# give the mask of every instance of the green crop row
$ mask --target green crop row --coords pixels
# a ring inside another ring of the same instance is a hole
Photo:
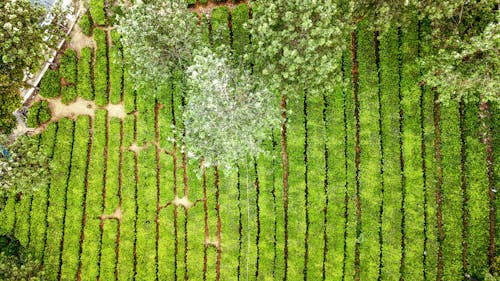
[[[105,25],[106,23],[105,2],[104,0],[91,0],[89,5],[90,9],[89,9],[93,22],[94,22],[98,25]]]
[[[224,45],[228,48],[230,47],[231,37],[230,39],[229,22],[229,11],[227,7],[223,6],[214,9],[211,14],[211,18],[212,34],[211,33],[213,45],[217,47]]]
[[[355,163],[356,151],[356,130],[355,105],[353,80],[352,71],[353,67],[352,58],[350,51],[345,51],[343,55],[343,79],[345,84],[343,88],[345,113],[344,117],[345,121],[346,143],[344,154],[347,155],[345,162],[346,183],[345,192],[348,201],[344,205],[344,214],[347,214],[345,225],[345,236],[344,247],[345,247],[342,271],[345,277],[352,278],[355,274],[355,249],[357,238],[356,207],[355,203],[356,195],[356,167]],[[348,35],[347,41],[351,42],[351,37]]]
[[[48,98],[52,98],[56,97],[60,95],[60,82],[59,71],[57,70],[48,70],[43,77],[40,83],[40,89],[39,94],[44,97]]]
[[[48,279],[53,280],[57,279],[60,266],[61,244],[63,237],[67,192],[70,163],[72,152],[73,144],[74,122],[69,119],[64,118],[59,121],[57,136],[53,159],[50,164],[51,166],[51,180],[48,200],[49,204],[47,214],[47,222],[46,243],[44,253],[44,265]]]
[[[399,92],[400,53],[397,27],[393,26],[380,36],[380,77],[382,136],[384,159],[383,169],[384,171],[384,186],[382,224],[382,265],[381,276],[382,280],[390,280],[399,279],[400,275],[400,262],[402,253],[401,244],[402,238],[401,225],[402,215],[400,211],[401,207],[402,193],[400,155],[400,122],[399,109],[400,105]]]
[[[290,168],[288,194],[288,254],[287,279],[294,280],[304,279],[305,236],[306,226],[305,177],[306,172],[304,155],[305,153],[305,131],[304,100],[297,98],[295,99],[288,99],[287,106],[290,111],[287,124],[287,149]]]
[[[468,222],[467,235],[467,249],[468,273],[472,276],[482,276],[485,268],[488,268],[488,261],[489,231],[489,217],[485,207],[489,205],[489,197],[485,187],[488,187],[487,162],[487,158],[486,145],[481,142],[481,134],[482,128],[479,118],[479,103],[469,103],[465,109],[465,140],[466,150],[465,161],[467,188],[467,199],[469,200],[467,206],[467,218]]]
[[[462,259],[462,196],[460,176],[460,154],[461,148],[459,118],[459,110],[457,102],[453,102],[448,106],[441,106],[441,149],[443,157],[442,163],[443,173],[443,180],[442,193],[443,197],[442,204],[444,239],[442,242],[443,250],[443,256],[444,280],[451,280],[457,276],[463,276]]]
[[[63,78],[66,82],[67,83],[71,84],[76,83],[77,79],[76,80],[77,74],[77,58],[75,50],[71,49],[66,49],[60,60],[60,66],[59,71],[61,78]]]
[[[30,231],[29,248],[32,254],[38,259],[42,258],[45,245],[46,222],[48,193],[49,184],[40,189],[34,197],[31,205],[30,226]],[[54,151],[55,138],[57,130],[57,123],[51,123],[43,133],[41,137],[39,150],[44,151],[48,156],[52,158]]]
[[[126,151],[123,156],[122,199],[123,200],[122,209],[123,213],[121,222],[120,233],[120,242],[119,246],[120,252],[117,267],[119,280],[132,280],[135,274],[134,269],[134,255],[136,236],[136,190],[135,171],[136,173],[134,154],[131,152]]]
[[[345,154],[346,144],[346,120],[344,118],[344,108],[346,105],[346,98],[352,99],[346,96],[343,88],[339,85],[330,92],[324,93],[326,102],[325,115],[325,134],[322,139],[325,141],[324,152],[328,158],[326,164],[328,167],[326,176],[328,183],[326,192],[328,203],[324,202],[321,206],[325,206],[326,221],[325,230],[326,230],[327,252],[325,263],[325,274],[335,280],[341,279],[343,274],[342,270],[344,262],[344,255],[342,254],[344,250],[344,236],[347,230],[346,225],[347,218],[345,214],[346,203],[345,199],[347,192],[347,179]],[[326,166],[322,168],[318,167],[317,169],[325,170]],[[325,187],[323,182],[320,186]]]
[[[97,46],[95,53],[95,60],[93,74],[94,72],[94,89],[95,101],[97,105],[103,106],[108,103],[108,73],[107,50],[107,46],[106,35],[105,31],[97,28],[94,32],[94,38],[96,42]]]
[[[406,197],[404,202],[405,216],[405,263],[406,265],[403,272],[403,278],[407,280],[422,280],[424,268],[422,263],[422,259],[424,252],[424,205],[423,178],[421,146],[422,142],[421,135],[421,120],[419,104],[422,92],[418,83],[420,79],[420,70],[417,63],[419,43],[418,34],[418,24],[416,16],[409,25],[405,27],[401,37],[402,43],[401,47],[402,59],[401,96],[402,94],[401,107],[404,112],[402,138],[402,150],[405,163],[404,169]]]
[[[357,237],[360,250],[360,274],[362,280],[370,280],[377,279],[380,263],[379,258],[381,245],[379,240],[380,216],[380,208],[382,197],[381,189],[382,185],[381,168],[381,152],[380,139],[378,89],[378,82],[374,35],[369,29],[367,21],[363,21],[358,25],[357,36],[357,47],[359,66],[359,102],[360,146],[359,187],[361,211],[361,232],[359,237]]]
[[[92,18],[90,14],[90,12],[85,12],[80,18],[79,22],[78,22],[81,29],[83,33],[87,36],[91,36],[92,34],[92,29],[93,23]]]
[[[155,280],[155,273],[156,269],[155,262],[155,239],[156,235],[155,230],[156,202],[157,183],[156,178],[155,147],[150,147],[139,153],[139,165],[138,170],[139,180],[137,184],[137,201],[138,207],[136,233],[137,268],[136,277],[137,280]]]
[[[122,99],[123,67],[122,53],[119,39],[120,39],[118,32],[114,29],[111,34],[113,45],[109,50],[109,58],[110,78],[109,76],[110,89],[109,98],[111,103],[116,104],[120,103]]]
[[[82,280],[97,280],[99,273],[99,256],[101,249],[101,244],[100,217],[103,212],[103,199],[102,194],[104,186],[104,176],[106,163],[105,160],[105,147],[107,142],[106,135],[107,112],[104,110],[96,110],[96,114],[94,118],[94,124],[92,140],[91,155],[89,166],[93,170],[88,176],[88,185],[86,199],[86,215],[85,213],[86,221],[84,228],[84,238],[81,259],[82,266],[81,271],[81,276]]]
[[[158,215],[159,232],[158,249],[158,280],[166,280],[174,276],[175,266],[175,261],[176,257],[173,255],[175,247],[175,233],[173,215],[174,206],[170,206],[161,210]],[[159,158],[160,172],[159,184],[160,188],[160,204],[163,205],[170,201],[174,198],[173,189],[173,177],[174,173],[173,160],[171,156],[163,153],[161,153]],[[183,212],[182,208],[178,211]],[[190,275],[190,278],[195,277]],[[162,129],[163,125],[159,128]],[[185,249],[179,249],[183,251]]]
[[[322,95],[307,95],[307,118],[305,123],[307,132],[307,167],[307,209],[309,226],[308,227],[308,237],[307,241],[308,245],[308,255],[307,278],[313,280],[321,280],[323,275],[323,265],[325,262],[323,253],[325,249],[324,222],[326,199],[325,180],[326,176],[325,165],[325,128],[323,118],[324,101]]]
[[[92,100],[94,97],[92,86],[91,68],[92,62],[92,49],[89,47],[84,47],[80,52],[80,57],[78,61],[78,73],[77,94],[82,98],[88,100]]]
[[[108,122],[108,133],[107,154],[108,156],[106,166],[106,185],[105,183],[106,193],[103,214],[110,215],[119,207],[120,199],[120,162],[121,140],[121,120],[116,118],[111,118]],[[115,270],[117,229],[118,225],[116,220],[108,219],[104,221],[104,227],[102,237],[100,268],[100,280],[110,280],[114,278]]]
[[[137,96],[138,96],[136,105],[138,113],[137,128],[137,144],[140,146],[148,142],[154,142],[156,137],[155,134],[155,124],[154,126],[155,118],[155,100],[154,96],[149,93],[147,89],[141,89],[137,91]]]
[[[248,30],[243,25],[249,20],[249,15],[248,6],[244,4],[240,4],[232,9],[232,22],[233,42],[233,46],[234,53],[237,58],[243,56],[245,48],[249,43],[250,36]]]
[[[89,116],[79,116],[76,121],[74,133],[74,140],[70,175],[69,177],[67,195],[66,214],[64,230],[64,240],[62,256],[62,263],[61,280],[76,280],[79,261],[80,235],[82,227],[83,211],[83,205],[85,190],[85,180],[87,176],[87,164],[89,136],[90,120]]]
[[[75,101],[78,94],[77,95],[77,90],[75,86],[73,85],[68,85],[70,86],[66,86],[62,87],[61,92],[62,95],[61,102],[65,104],[68,104]]]
[[[51,116],[51,113],[47,101],[41,101],[33,104],[30,108],[28,113],[27,124],[28,127],[35,128],[39,126],[41,124],[46,122],[50,120]]]

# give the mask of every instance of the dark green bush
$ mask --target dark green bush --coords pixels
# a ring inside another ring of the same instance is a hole
[[[60,79],[58,70],[48,70],[43,77],[40,83],[40,90],[39,94],[44,97],[48,98],[52,98],[57,97],[60,95]]]

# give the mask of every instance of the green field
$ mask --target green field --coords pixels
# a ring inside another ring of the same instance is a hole
[[[415,60],[430,47],[420,36],[428,26],[418,21],[401,29],[393,28],[377,37],[367,29],[368,22],[362,22],[348,40],[353,44],[341,59],[343,84],[325,90],[323,96],[304,95],[288,99],[287,149],[290,166],[289,189],[284,193],[280,132],[276,131],[266,146],[270,154],[242,162],[235,171],[212,168],[203,169],[181,150],[182,141],[171,129],[182,130],[182,95],[178,79],[170,81],[157,98],[146,91],[134,91],[124,64],[119,34],[108,29],[110,21],[98,6],[90,9],[94,22],[92,33],[96,48],[86,47],[78,51],[67,49],[61,58],[60,68],[47,74],[41,84],[40,93],[49,104],[57,97],[70,106],[77,98],[94,101],[91,115],[65,117],[47,122],[47,104],[37,104],[30,112],[30,125],[43,124],[45,130],[39,136],[39,149],[51,155],[51,182],[39,192],[21,199],[10,198],[1,214],[1,232],[14,234],[43,263],[48,280],[412,280],[462,280],[465,274],[483,278],[500,243],[499,231],[495,232],[500,213],[494,211],[500,205],[493,191],[498,181],[499,116],[475,103],[461,104],[452,101],[447,107],[435,102],[438,94],[418,83],[420,72]],[[203,20],[207,33],[222,32],[213,44],[232,45],[235,55],[241,55],[250,38],[243,25],[249,18],[248,6],[242,4],[230,10],[221,6],[212,11],[210,30]],[[111,110],[117,108],[125,112],[122,116]]]

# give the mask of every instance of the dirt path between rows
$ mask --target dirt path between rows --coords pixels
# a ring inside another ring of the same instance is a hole
[[[230,12],[236,6],[240,4],[249,4],[249,0],[242,0],[238,1],[235,3],[232,1],[228,1],[221,3],[217,2],[213,0],[209,0],[207,4],[201,4],[198,0],[195,5],[191,5],[188,9],[192,12],[198,13],[196,14],[201,15],[203,14],[210,18],[211,13],[215,8],[223,6],[227,7]]]

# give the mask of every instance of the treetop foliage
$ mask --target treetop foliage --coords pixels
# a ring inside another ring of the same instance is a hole
[[[219,165],[231,168],[240,160],[250,156],[254,156],[262,152],[260,143],[268,138],[271,129],[279,125],[280,119],[278,100],[261,84],[252,77],[249,72],[237,67],[233,67],[232,60],[217,54],[206,48],[200,51],[194,58],[194,63],[186,70],[188,87],[187,94],[187,103],[183,114],[186,131],[185,142],[191,155],[199,159],[203,158],[206,166]]]
[[[345,44],[344,39],[348,27],[348,23],[339,19],[344,18],[343,11],[337,1],[330,0],[310,1],[299,1],[279,0],[277,1],[256,1],[253,7],[253,17],[249,22],[249,27],[253,42],[247,51],[246,59],[255,65],[255,72],[264,79],[272,91],[279,91],[292,92],[306,90],[311,93],[325,90],[335,78],[334,74],[338,71],[340,56]]]
[[[4,156],[0,153],[0,196],[12,196],[19,193],[28,194],[41,188],[46,182],[49,176],[48,165],[48,158],[44,153],[38,150],[36,139],[23,136],[11,141],[7,135],[0,135],[0,145],[9,152],[10,156]]]
[[[172,78],[172,74],[188,66],[191,60],[193,51],[203,44],[201,37],[201,29],[197,24],[197,20],[189,11],[184,1],[158,1],[138,2],[125,9],[125,17],[119,17],[118,31],[122,34],[121,41],[123,45],[126,61],[129,65],[129,71],[133,79],[136,88],[157,84]]]

